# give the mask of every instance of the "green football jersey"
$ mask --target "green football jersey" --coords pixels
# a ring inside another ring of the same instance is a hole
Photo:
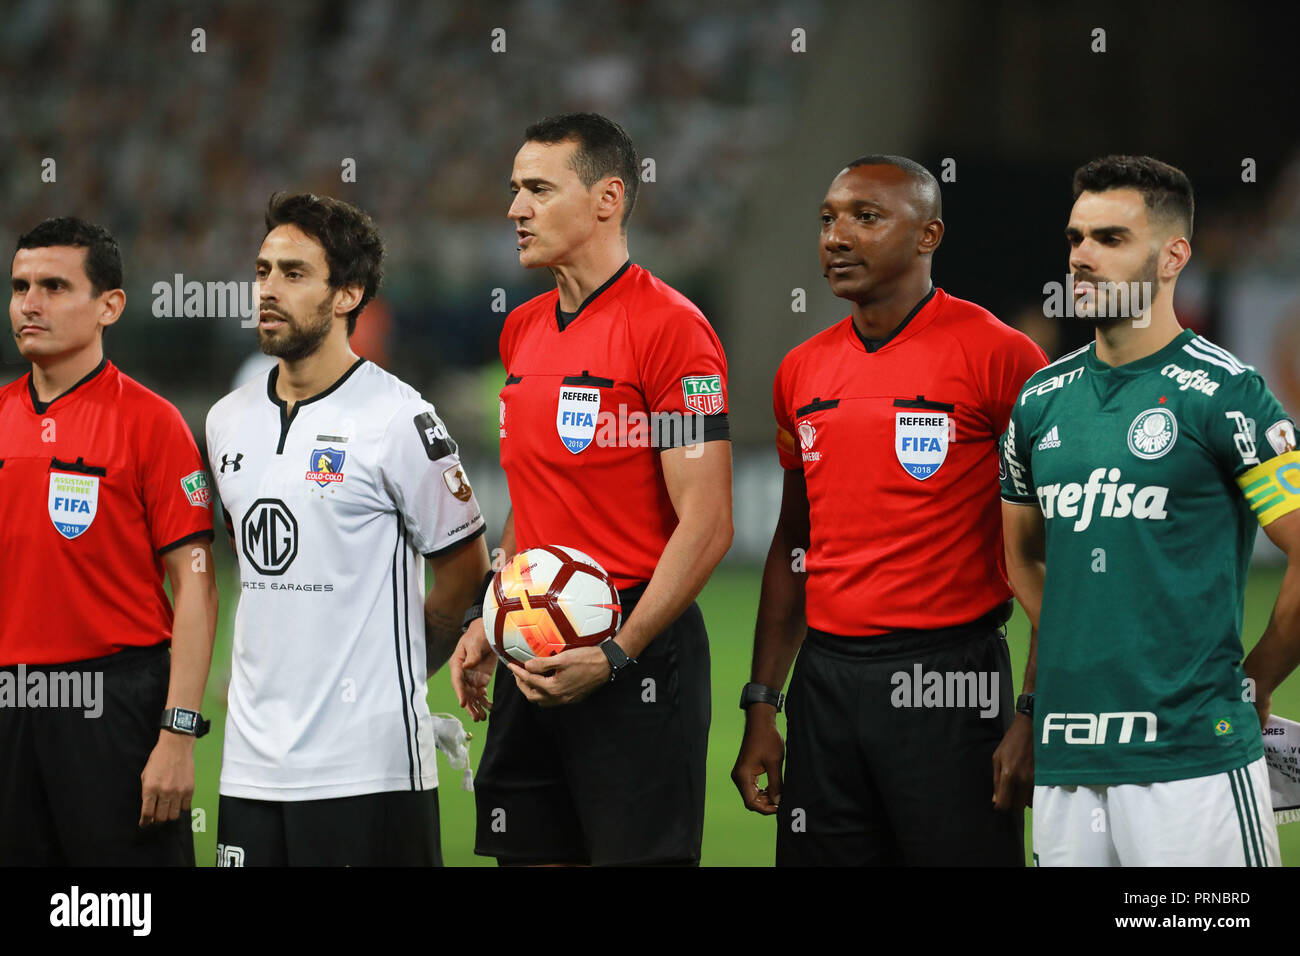
[[[1258,373],[1204,338],[1187,329],[1155,354],[1115,368],[1098,361],[1093,343],[1034,373],[1020,392],[1002,443],[1001,494],[1006,501],[1038,504],[1046,522],[1046,578],[1039,625],[1035,706],[1035,782],[1040,785],[1148,783],[1196,777],[1234,769],[1263,756],[1262,737],[1243,669],[1241,627],[1247,569],[1259,523],[1237,478],[1294,447],[1294,427]]]

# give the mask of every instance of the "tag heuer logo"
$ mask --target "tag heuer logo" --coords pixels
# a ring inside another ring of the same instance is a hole
[[[1172,412],[1165,408],[1153,408],[1140,413],[1133,421],[1128,431],[1128,445],[1131,452],[1140,459],[1151,460],[1160,458],[1172,448],[1177,436],[1177,422]]]
[[[686,407],[700,414],[713,415],[721,412],[725,404],[720,375],[709,375],[707,376],[688,376],[681,379]]]
[[[181,478],[182,487],[193,507],[208,507],[211,499],[210,491],[205,471],[200,470]]]

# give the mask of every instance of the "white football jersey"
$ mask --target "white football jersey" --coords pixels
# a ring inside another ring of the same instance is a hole
[[[329,390],[296,404],[289,415],[274,390],[278,369],[226,395],[208,413],[206,432],[211,466],[238,556],[242,589],[235,619],[233,659],[220,783],[221,795],[268,800],[326,799],[386,791],[428,789],[437,785],[433,727],[426,701],[424,557],[461,545],[484,532],[484,520],[445,426],[416,390],[362,358]]]

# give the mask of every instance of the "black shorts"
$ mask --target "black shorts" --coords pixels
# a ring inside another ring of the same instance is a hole
[[[297,801],[269,801],[221,795],[219,799],[217,866],[442,866],[437,788],[420,791],[392,791],[338,798]]]
[[[39,672],[49,688],[56,679],[67,689],[68,681],[53,675],[75,676],[89,693],[78,707],[0,707],[0,865],[107,866],[193,866],[195,861],[189,810],[182,811],[177,820],[141,829],[142,772],[159,738],[159,725],[169,685],[170,655],[164,644],[80,662],[24,668],[27,685],[34,688],[33,676]],[[18,667],[6,667],[7,681],[17,681]]]
[[[475,781],[477,812],[476,854],[495,857],[503,864],[565,863],[603,865],[699,863],[703,829],[707,739],[711,713],[709,650],[703,616],[694,603],[670,627],[654,639],[634,664],[617,679],[576,704],[544,709],[524,699],[506,665],[498,664],[484,752]],[[625,618],[640,591],[621,592]]]
[[[986,621],[981,625],[934,631],[915,631],[865,638],[838,637],[809,629],[792,677],[787,706],[787,750],[779,812],[776,859],[777,865],[1024,865],[1023,813],[993,810],[992,756],[1014,715],[1009,651],[1001,628]],[[944,692],[936,696],[926,672],[944,674]],[[985,702],[996,700],[996,713],[978,703],[982,681]],[[973,682],[946,675],[974,674]],[[919,665],[921,687],[914,690]]]

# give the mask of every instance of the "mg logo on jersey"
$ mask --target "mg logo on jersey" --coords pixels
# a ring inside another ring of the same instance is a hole
[[[340,482],[344,479],[343,468],[346,452],[327,447],[312,450],[310,454],[309,469],[305,476],[306,480],[316,481],[319,486],[323,488],[334,482]]]
[[[556,424],[558,434],[567,449],[574,454],[578,454],[591,444],[596,430],[596,421],[600,408],[600,389],[595,387],[562,386],[557,407]]]
[[[1152,460],[1162,457],[1172,448],[1177,436],[1177,421],[1172,412],[1166,408],[1152,408],[1141,413],[1135,418],[1128,431],[1128,447],[1135,456],[1145,460]]]
[[[83,533],[90,527],[97,513],[99,477],[94,475],[64,473],[51,471],[48,496],[48,512],[55,529],[65,538],[71,540]]]
[[[1064,732],[1063,742],[1070,745],[1103,745],[1109,742],[1126,744],[1132,741],[1139,720],[1143,722],[1143,742],[1149,743],[1157,740],[1157,716],[1151,712],[1106,712],[1097,714],[1085,713],[1051,713],[1044,716],[1041,744],[1048,745],[1053,732]]]
[[[896,412],[895,448],[896,456],[903,467],[911,476],[919,480],[925,480],[937,472],[945,460],[950,440],[950,419],[946,412]]]
[[[281,575],[287,570],[296,556],[298,548],[298,524],[287,506],[278,499],[263,498],[255,501],[245,514],[241,526],[241,543],[243,554],[258,572],[265,575]]]
[[[681,379],[686,407],[700,414],[711,415],[720,413],[723,409],[725,401],[722,391],[720,374],[706,376],[689,376]]]

